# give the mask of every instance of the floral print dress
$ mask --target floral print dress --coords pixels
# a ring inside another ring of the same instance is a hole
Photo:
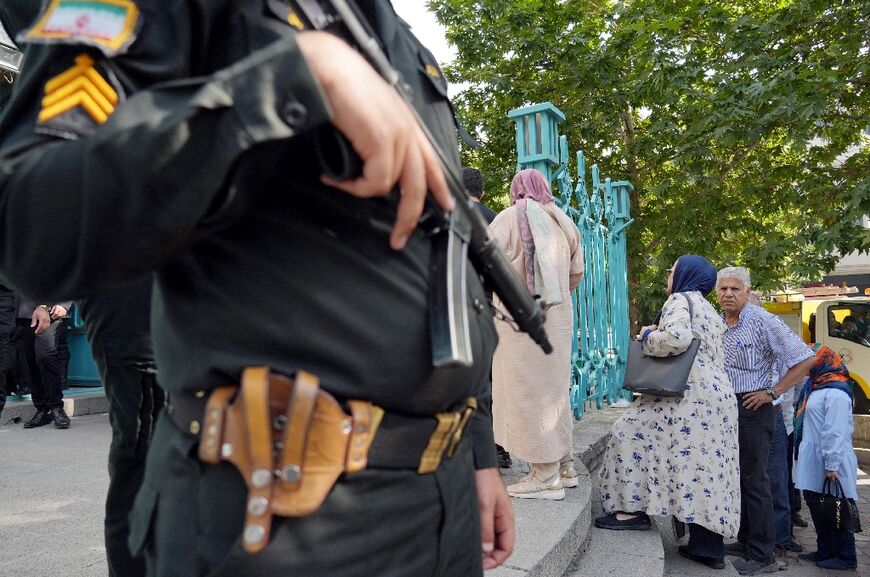
[[[605,512],[621,511],[632,512],[643,511],[650,515],[673,515],[684,522],[698,524],[729,539],[737,536],[740,520],[740,487],[736,398],[724,367],[723,337],[726,326],[715,310],[698,291],[671,295],[664,306],[658,330],[650,333],[643,346],[644,352],[652,356],[678,355],[689,348],[693,336],[702,339],[690,373],[684,398],[642,395],[614,425],[601,472],[601,497]],[[692,299],[693,314],[691,324],[687,298]]]

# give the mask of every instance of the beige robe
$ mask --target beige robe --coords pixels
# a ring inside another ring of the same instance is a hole
[[[579,283],[583,273],[583,259],[579,232],[576,225],[552,202],[543,207],[551,218],[548,224],[554,250],[559,257],[559,281],[563,302],[546,310],[546,331],[554,350],[547,356],[526,333],[517,333],[505,321],[495,321],[500,341],[493,359],[493,419],[495,440],[513,455],[530,463],[551,463],[557,461],[571,450],[572,429],[573,421],[569,399],[572,332],[572,305],[570,293]],[[525,278],[524,259],[517,207],[512,206],[499,214],[490,226],[490,231],[521,279]],[[496,306],[502,311],[506,310],[496,296]]]

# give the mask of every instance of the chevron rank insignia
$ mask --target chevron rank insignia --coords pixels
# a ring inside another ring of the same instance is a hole
[[[119,92],[112,84],[95,66],[92,56],[83,53],[76,57],[74,66],[51,79],[45,85],[45,91],[38,117],[38,126],[48,130],[38,130],[63,136],[80,136],[88,134],[98,125],[105,123],[114,111],[119,101]]]
[[[140,12],[133,0],[52,0],[34,25],[16,38],[23,43],[62,44],[75,44],[92,46],[100,50],[107,56],[123,53],[134,40],[140,24]]]

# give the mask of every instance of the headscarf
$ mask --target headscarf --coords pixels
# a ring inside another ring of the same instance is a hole
[[[853,400],[853,380],[840,355],[825,345],[816,344],[815,348],[816,352],[816,360],[802,389],[797,400],[794,421],[795,447],[795,460],[798,456],[798,451],[803,431],[803,420],[809,396],[812,392],[827,388],[833,388],[845,392]]]
[[[706,258],[696,255],[682,255],[677,261],[673,274],[671,294],[680,292],[699,291],[704,297],[708,296],[715,286],[717,275],[717,270]]]
[[[550,186],[542,173],[534,169],[524,169],[515,175],[511,184],[511,203],[517,207],[524,259],[525,283],[531,294],[535,294],[535,244],[527,213],[527,200],[532,200],[540,204],[545,205],[554,202],[554,198],[550,190]]]
[[[696,255],[684,255],[679,257],[675,265],[671,290],[671,294],[693,291],[699,291],[705,297],[712,291],[715,286],[717,275],[717,270],[706,258]],[[660,311],[653,324],[659,325],[662,314]]]

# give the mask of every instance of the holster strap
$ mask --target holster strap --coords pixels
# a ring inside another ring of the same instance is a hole
[[[453,455],[476,405],[472,397],[460,411],[439,413],[433,418],[389,414],[366,400],[349,400],[346,405],[351,415],[328,393],[320,389],[318,378],[300,370],[293,379],[271,374],[267,367],[251,367],[244,370],[241,385],[221,387],[208,394],[203,391],[191,394],[172,395],[166,411],[179,428],[195,435],[201,433],[199,456],[203,462],[216,464],[223,460],[231,462],[240,472],[249,489],[243,541],[246,552],[259,553],[269,543],[272,515],[305,516],[317,510],[342,474],[359,472],[368,467],[387,468],[414,468],[421,474],[435,471],[444,457]]]

